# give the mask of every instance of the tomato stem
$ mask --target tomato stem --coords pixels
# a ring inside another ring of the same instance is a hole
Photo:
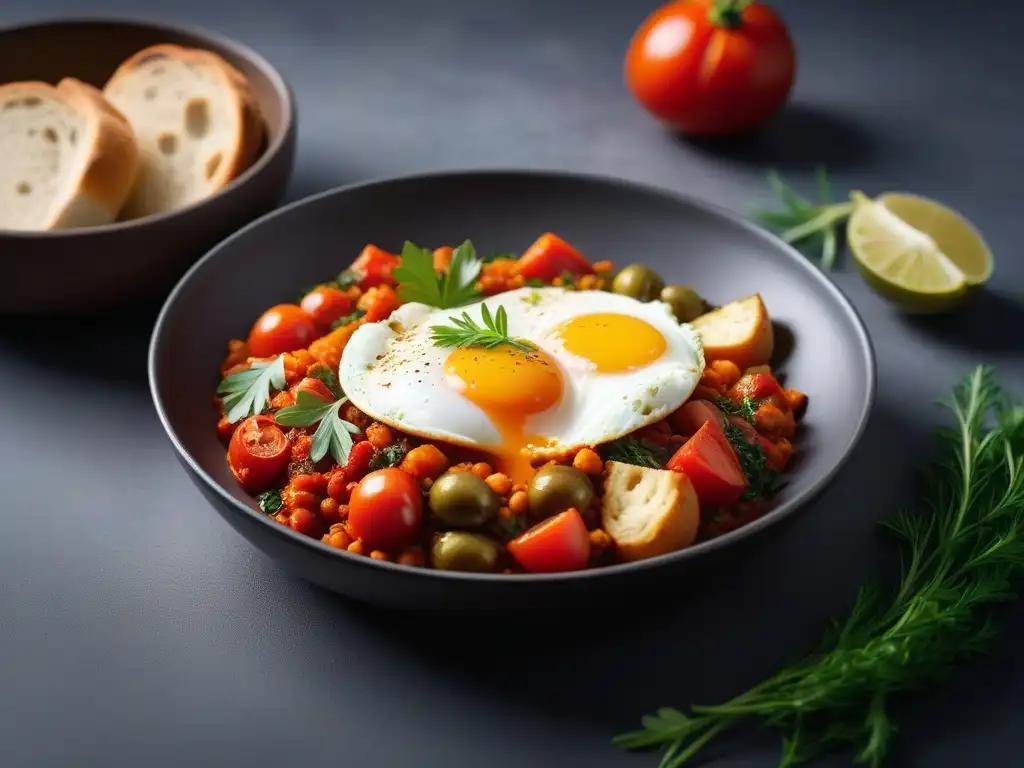
[[[753,0],[716,0],[713,4],[709,11],[709,18],[712,23],[717,26],[732,29],[738,28],[742,26],[742,14],[744,9]]]

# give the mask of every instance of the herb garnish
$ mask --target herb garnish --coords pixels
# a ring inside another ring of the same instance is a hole
[[[534,287],[532,288],[550,287],[550,285],[543,280],[538,278],[528,278],[523,282],[524,287]]]
[[[728,421],[723,428],[724,433],[732,446],[744,474],[748,482],[748,486],[741,497],[743,501],[772,498],[784,485],[781,474],[767,466],[767,460],[763,447],[756,442],[750,442],[740,428]]]
[[[761,402],[746,395],[744,395],[740,404],[727,397],[722,396],[717,399],[716,404],[719,409],[731,416],[738,416],[753,424],[755,423],[755,414]]]
[[[481,267],[481,261],[477,259],[474,245],[468,240],[454,249],[447,272],[436,272],[433,265],[433,252],[407,241],[403,246],[401,266],[397,267],[393,274],[398,283],[398,296],[404,302],[418,302],[441,308],[453,308],[470,302],[479,296],[476,283]]]
[[[307,371],[307,376],[318,379],[324,383],[336,398],[341,398],[344,394],[337,377],[333,371],[323,364],[318,363],[309,367]]]
[[[281,509],[283,502],[280,488],[263,492],[257,495],[256,500],[263,512],[269,515],[275,514]]]
[[[499,306],[493,317],[486,304],[480,304],[483,327],[472,320],[467,312],[462,312],[462,318],[450,318],[452,325],[431,326],[432,339],[438,347],[467,347],[494,348],[501,345],[508,345],[527,352],[537,350],[536,345],[525,339],[508,336],[507,314],[503,306]]]
[[[371,459],[369,463],[369,470],[372,471],[379,469],[396,466],[401,463],[409,449],[408,442],[403,439],[377,451]]]
[[[357,321],[367,314],[365,310],[358,309],[349,314],[341,317],[332,322],[332,330],[340,327],[349,325]]]
[[[518,258],[517,254],[510,252],[505,252],[499,251],[488,254],[481,258],[481,263],[490,263],[499,260],[517,260]]]
[[[768,183],[784,206],[782,210],[763,211],[755,212],[754,218],[763,225],[780,231],[779,237],[788,243],[801,247],[817,249],[819,253],[819,263],[826,272],[834,265],[839,247],[838,226],[849,217],[855,206],[854,202],[830,203],[831,192],[825,169],[818,167],[817,172],[820,202],[815,203],[798,194],[784,181],[779,173],[773,170],[768,172]]]
[[[893,694],[923,689],[943,680],[954,663],[986,651],[996,629],[984,610],[1015,597],[1014,582],[1024,574],[1024,402],[1008,399],[987,367],[978,367],[955,387],[949,405],[957,426],[937,431],[940,457],[926,476],[925,490],[917,512],[899,511],[883,524],[902,546],[902,572],[898,587],[887,592],[874,583],[861,587],[848,617],[834,625],[817,651],[722,705],[693,707],[687,714],[667,707],[642,719],[643,729],[614,739],[622,748],[666,747],[662,768],[678,768],[722,733],[750,717],[778,730],[782,737],[782,765],[791,766],[840,749],[854,749],[858,762],[879,767],[889,750],[896,729],[887,711]]]
[[[338,288],[343,289],[350,287],[356,284],[363,278],[359,271],[349,269],[344,271],[338,275],[335,282]]]
[[[254,361],[247,370],[241,371],[224,378],[217,387],[216,393],[223,396],[223,402],[226,417],[230,423],[235,423],[248,416],[262,413],[269,402],[271,390],[282,390],[286,385],[284,363],[284,356],[280,355],[272,361]]]
[[[607,445],[603,451],[605,459],[638,466],[658,469],[662,469],[667,463],[670,457],[668,450],[663,447],[642,439],[632,438],[622,438]]]
[[[298,390],[296,397],[296,404],[278,410],[274,416],[277,423],[284,426],[299,427],[307,427],[320,422],[313,436],[309,457],[314,462],[320,461],[329,451],[339,466],[345,464],[353,443],[351,434],[358,434],[361,430],[356,426],[342,419],[339,414],[340,408],[348,399],[344,398],[330,404],[325,404],[321,399],[306,391]]]

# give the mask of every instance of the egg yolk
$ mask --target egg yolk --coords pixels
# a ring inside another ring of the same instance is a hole
[[[568,352],[593,363],[598,372],[617,373],[631,371],[648,365],[661,357],[668,345],[660,331],[643,320],[627,315],[612,313],[595,313],[576,317],[560,325],[555,332]]]
[[[556,404],[562,395],[562,382],[558,367],[543,351],[527,351],[505,345],[492,349],[460,348],[453,351],[446,360],[444,370],[446,381],[450,386],[479,407],[488,416],[501,438],[501,447],[497,457],[500,469],[516,483],[525,482],[534,473],[524,449],[531,444],[543,444],[545,439],[525,434],[525,422],[530,415],[544,411]]]

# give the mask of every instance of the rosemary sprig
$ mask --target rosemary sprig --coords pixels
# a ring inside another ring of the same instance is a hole
[[[469,347],[492,348],[502,345],[508,345],[527,352],[536,350],[537,346],[525,339],[509,336],[506,310],[500,305],[493,316],[486,304],[481,304],[481,315],[484,325],[480,326],[471,318],[467,312],[463,312],[461,318],[451,318],[452,325],[431,326],[432,339],[438,347]]]
[[[938,430],[940,459],[927,476],[927,488],[917,513],[899,512],[883,524],[904,549],[900,584],[887,595],[876,584],[862,587],[846,620],[835,623],[818,651],[721,705],[691,707],[687,713],[666,707],[642,719],[642,729],[616,737],[615,743],[626,749],[664,747],[663,768],[679,768],[708,743],[744,719],[755,719],[781,732],[783,766],[792,766],[839,749],[854,749],[858,762],[879,767],[885,758],[896,729],[886,709],[893,694],[922,689],[941,681],[954,663],[983,652],[996,631],[985,609],[1015,597],[1014,581],[1024,574],[1024,402],[1009,400],[995,381],[991,369],[981,366],[956,385],[948,405],[955,416],[956,428]]]
[[[817,170],[819,202],[815,203],[800,195],[774,170],[768,172],[768,183],[782,204],[782,209],[755,212],[752,217],[761,224],[778,231],[781,239],[805,250],[817,250],[819,263],[824,270],[830,270],[834,266],[839,249],[840,239],[839,227],[852,213],[855,206],[854,202],[831,203],[831,190],[825,169],[820,166]]]

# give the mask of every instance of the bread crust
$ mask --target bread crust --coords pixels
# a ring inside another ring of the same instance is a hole
[[[76,182],[76,190],[40,229],[48,230],[79,226],[101,225],[113,222],[131,191],[136,177],[139,153],[134,134],[127,120],[103,98],[99,90],[73,78],[66,78],[55,86],[37,81],[16,82],[0,86],[0,102],[34,96],[62,101],[84,117],[88,130],[81,140],[90,142],[90,146],[81,150],[88,155],[81,173]],[[95,220],[97,210],[108,213],[104,220]]]
[[[229,90],[236,100],[239,117],[240,134],[236,138],[233,156],[224,158],[215,175],[213,185],[218,191],[247,170],[256,159],[262,145],[264,128],[263,120],[247,79],[243,74],[220,56],[212,52],[167,43],[150,46],[139,51],[127,59],[117,68],[104,87],[104,93],[109,92],[119,79],[131,73],[140,65],[159,58],[166,58],[213,67],[221,73]]]

